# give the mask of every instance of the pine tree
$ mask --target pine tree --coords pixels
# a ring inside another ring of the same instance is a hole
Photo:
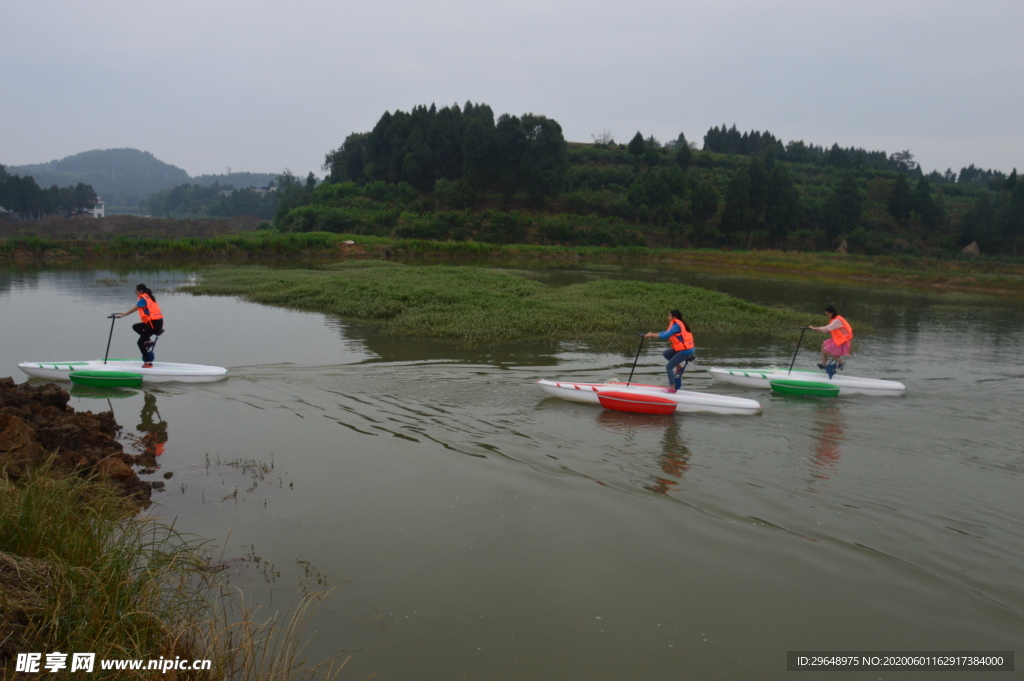
[[[642,134],[638,131],[627,146],[627,150],[630,154],[638,159],[646,153],[646,144]]]
[[[892,193],[887,202],[887,210],[890,215],[899,222],[904,223],[909,219],[913,204],[911,196],[910,188],[905,175],[899,174],[893,184]]]

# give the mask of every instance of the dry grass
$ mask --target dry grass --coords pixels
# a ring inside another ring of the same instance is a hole
[[[332,679],[340,669],[334,664],[312,669],[302,665],[303,626],[323,596],[309,593],[289,612],[259,621],[257,611],[211,567],[207,544],[188,538],[154,518],[138,518],[136,510],[106,485],[43,469],[14,483],[0,475],[0,671],[12,673],[17,652],[95,652],[97,661],[107,659],[210,659],[211,671],[167,674],[165,678],[290,681],[296,679]],[[138,679],[138,671],[107,671],[96,678]]]

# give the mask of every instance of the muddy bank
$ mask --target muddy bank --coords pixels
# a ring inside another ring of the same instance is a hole
[[[13,378],[1,378],[0,383],[0,470],[5,469],[8,477],[15,481],[53,457],[52,467],[60,472],[108,481],[126,496],[144,504],[150,499],[152,484],[139,479],[132,466],[145,464],[153,455],[145,451],[140,455],[127,454],[116,438],[119,427],[114,420],[112,412],[77,412],[68,405],[70,395],[54,383],[37,386],[14,383]]]

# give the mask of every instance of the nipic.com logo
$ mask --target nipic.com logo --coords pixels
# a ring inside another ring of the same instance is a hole
[[[69,654],[54,652],[45,655],[45,662],[43,661],[44,655],[40,653],[18,653],[16,660],[16,671],[26,673],[38,673],[42,671],[53,673],[65,670],[73,672],[79,671],[90,672],[94,671],[95,653],[76,653],[70,654],[70,669],[68,665]]]
[[[26,673],[55,673],[65,671],[72,673],[77,672],[92,673],[96,668],[96,653],[69,653],[53,652],[48,654],[36,653],[17,653],[15,672]],[[161,658],[153,660],[129,659],[101,659],[98,668],[103,671],[111,670],[156,671],[163,673],[170,671],[188,671],[211,670],[212,662],[204,659],[192,660],[178,658],[169,659]]]

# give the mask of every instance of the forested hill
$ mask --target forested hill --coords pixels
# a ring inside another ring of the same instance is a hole
[[[266,186],[277,174],[267,173],[228,173],[221,175],[203,175],[192,179],[185,170],[156,159],[151,153],[128,148],[87,151],[46,163],[9,167],[5,168],[10,175],[31,176],[40,187],[75,185],[81,183],[90,185],[108,206],[138,207],[141,201],[162,190],[188,183],[206,186],[216,184],[226,187]]]
[[[156,159],[151,153],[125,148],[87,151],[47,163],[22,166],[10,166],[6,169],[10,175],[32,176],[40,187],[73,185],[79,182],[91,185],[96,192],[109,205],[138,205],[141,200],[153,192],[189,181],[189,174],[184,170]]]
[[[790,250],[842,250],[870,254],[957,254],[968,245],[984,254],[1024,255],[1024,183],[1013,173],[969,167],[924,173],[908,149],[894,152],[781,140],[766,131],[739,132],[735,125],[710,128],[700,144],[689,142],[682,133],[666,143],[638,132],[626,143],[617,143],[607,132],[595,137],[592,144],[566,142],[558,122],[538,114],[495,116],[489,105],[466,102],[465,106],[418,106],[409,111],[385,112],[371,131],[348,134],[342,145],[326,154],[327,179],[319,186],[294,182],[280,190],[275,226],[286,231],[331,231],[429,239],[573,245],[768,248]]]

